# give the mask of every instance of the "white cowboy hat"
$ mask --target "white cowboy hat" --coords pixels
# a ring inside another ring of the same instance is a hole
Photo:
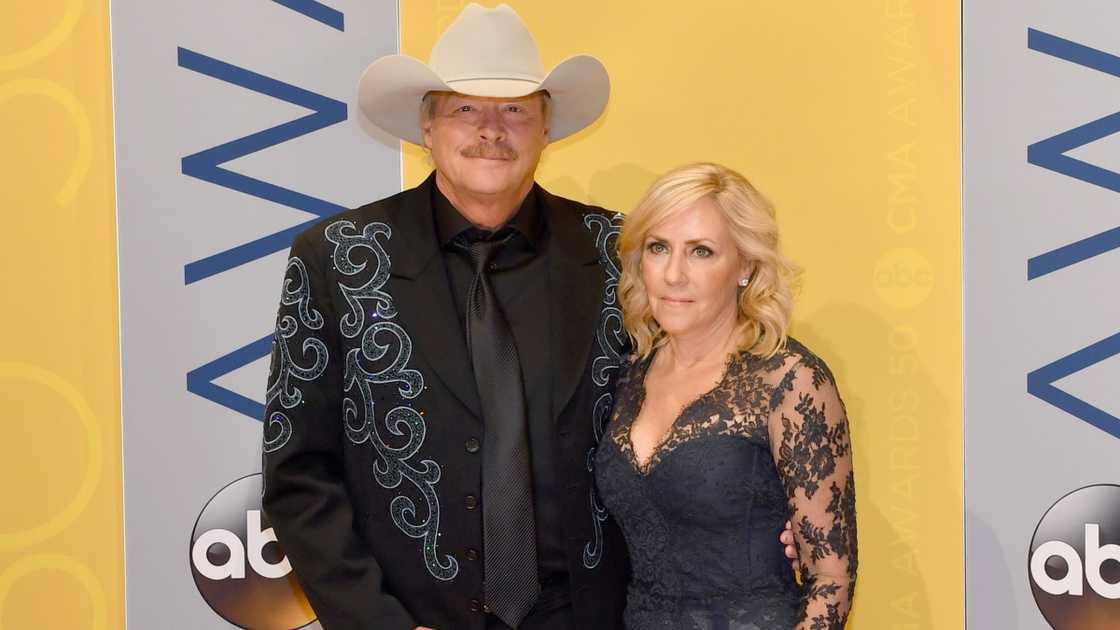
[[[450,91],[475,96],[498,97],[519,97],[543,90],[549,91],[552,105],[550,139],[555,140],[572,134],[593,123],[605,109],[610,89],[608,76],[602,63],[590,55],[576,55],[565,60],[545,75],[534,39],[519,16],[505,3],[491,10],[471,2],[443,34],[432,49],[429,64],[405,55],[392,55],[379,58],[367,67],[358,84],[358,101],[361,112],[370,123],[396,137],[419,145],[423,144],[420,122],[421,98],[430,91]]]

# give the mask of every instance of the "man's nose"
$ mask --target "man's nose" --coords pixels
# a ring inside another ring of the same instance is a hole
[[[491,108],[487,107],[482,109],[478,130],[480,138],[492,142],[498,141],[504,138],[505,132],[504,124],[497,108]]]

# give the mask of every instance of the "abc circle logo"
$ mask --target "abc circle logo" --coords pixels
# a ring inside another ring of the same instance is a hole
[[[1088,486],[1070,493],[1058,500],[1044,515],[1033,536],[1028,559],[1029,578],[1035,601],[1047,622],[1056,630],[1082,630],[1115,629],[1120,615],[1120,486],[1108,484]]]
[[[905,309],[916,307],[926,301],[932,292],[934,281],[932,264],[920,251],[911,247],[889,249],[877,260],[873,273],[873,285],[878,297],[891,307]]]
[[[261,508],[262,477],[259,473],[241,478],[225,486],[206,504],[196,522],[191,535],[189,555],[194,582],[203,598],[216,613],[231,624],[250,630],[292,630],[306,626],[314,621],[316,617],[291,570],[290,564],[277,543],[275,534]]]

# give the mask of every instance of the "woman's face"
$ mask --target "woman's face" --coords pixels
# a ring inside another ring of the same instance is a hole
[[[647,232],[641,257],[641,274],[653,316],[666,334],[676,337],[702,334],[724,325],[734,326],[737,316],[738,281],[747,276],[748,266],[739,254],[727,223],[718,207],[711,198],[705,197],[656,224]]]

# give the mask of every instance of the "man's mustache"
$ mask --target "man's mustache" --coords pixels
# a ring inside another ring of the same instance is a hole
[[[479,142],[463,148],[460,152],[463,157],[470,158],[503,159],[501,160],[516,160],[519,154],[510,146],[502,142]]]

